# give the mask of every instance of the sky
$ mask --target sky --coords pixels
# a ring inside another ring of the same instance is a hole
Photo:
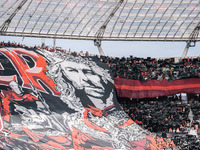
[[[185,48],[186,44],[186,42],[166,42],[150,41],[146,42],[142,41],[102,41],[102,42],[101,46],[106,56],[121,57],[128,57],[131,55],[134,57],[144,57],[142,58],[150,57],[154,58],[169,57],[181,57]],[[87,51],[91,54],[99,54],[99,52],[96,46],[94,46],[94,42],[90,40],[78,40],[60,39],[56,39],[56,45],[57,47],[61,47],[63,49],[79,52],[81,51],[85,52]],[[24,37],[4,36],[0,36],[1,40],[0,41],[9,42],[7,41],[14,42],[24,44],[28,46],[41,45],[41,38],[28,37]],[[195,56],[200,56],[200,43],[198,42],[197,42],[195,47],[190,47],[190,48],[187,55],[188,57]],[[47,38],[45,38],[45,45],[52,47],[53,47],[53,39]]]

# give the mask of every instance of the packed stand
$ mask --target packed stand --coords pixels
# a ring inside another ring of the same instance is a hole
[[[181,150],[199,150],[200,148],[200,144],[199,137],[198,139],[195,135],[191,135],[187,134],[185,135],[174,135],[172,138],[173,141],[176,146]]]
[[[192,127],[196,129],[199,129],[200,125],[199,127],[200,123],[200,96],[196,94],[194,98],[194,100],[193,98],[191,102],[190,100],[190,104],[193,115],[193,120],[191,124]]]
[[[157,137],[154,137],[156,141],[156,143],[159,149],[163,149],[174,150],[176,149],[177,150],[176,146],[171,138],[167,137],[161,137],[155,136]]]
[[[142,81],[147,82],[150,80],[166,80],[171,81],[179,79],[190,78],[199,78],[200,76],[200,57],[198,58],[194,58],[180,59],[179,62],[174,62],[174,58],[166,59],[153,59],[149,57],[147,59],[134,57],[126,58],[125,57],[119,58],[115,58],[103,56],[101,56],[100,59],[103,62],[108,64],[108,65],[111,69],[114,75],[114,77],[117,77]]]
[[[199,95],[195,95],[195,99],[189,102],[181,100],[181,95],[179,96],[175,95],[175,96],[152,98],[138,99],[122,98],[118,98],[118,100],[125,112],[137,123],[143,128],[153,133],[156,133],[157,136],[155,137],[157,144],[159,148],[170,148],[176,145],[180,149],[199,150],[200,146],[199,136],[200,132],[199,128],[200,126],[200,110],[199,112],[200,104],[200,99]]]
[[[156,99],[154,98],[143,99],[142,101],[129,100],[125,98],[120,100],[120,102],[119,102],[123,108],[136,123],[140,124],[143,128],[147,129],[151,132],[186,132],[189,125],[190,119],[189,121],[188,115],[190,110],[188,105],[177,99],[173,97],[160,97]]]

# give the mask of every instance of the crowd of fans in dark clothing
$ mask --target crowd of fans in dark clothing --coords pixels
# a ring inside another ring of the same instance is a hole
[[[200,143],[199,139],[195,136],[189,134],[190,130],[193,129],[199,132],[200,124],[200,99],[199,95],[195,95],[194,99],[188,103],[182,100],[178,95],[167,97],[168,96],[153,98],[139,99],[122,98],[118,98],[118,100],[125,112],[137,123],[142,127],[147,130],[154,133],[163,133],[172,134],[173,143],[181,149],[187,149],[196,150],[200,147]],[[166,141],[168,137],[166,136],[163,141]],[[193,115],[189,117],[189,113],[193,113]],[[164,142],[160,142],[161,144]]]
[[[186,103],[182,103],[176,96],[176,98],[172,97],[160,97],[158,98],[150,98],[137,101],[138,100],[130,100],[127,98],[119,98],[119,102],[123,108],[134,121],[139,124],[144,128],[149,130],[151,132],[177,132],[178,127],[180,132],[184,132],[189,125],[190,127],[190,121],[188,117],[189,111],[190,111],[189,107]]]
[[[199,150],[200,146],[200,144],[199,137],[198,139],[195,135],[191,135],[187,134],[185,135],[175,135],[171,138],[176,146],[180,149],[178,150]]]
[[[134,57],[124,58],[126,57],[119,58],[115,58],[103,56],[101,56],[100,59],[103,62],[108,64],[114,75],[114,77],[117,77],[142,81],[147,82],[150,80],[165,80],[172,81],[177,79],[190,78],[196,78],[200,77],[200,57],[198,58],[194,58],[180,59],[179,62],[175,62],[175,58],[165,59],[153,59],[149,57],[148,59]]]
[[[193,120],[193,122],[194,128],[196,124],[200,123],[200,118],[199,120],[200,116],[200,101],[195,100],[197,101],[192,101],[190,105],[191,105],[191,109],[193,113],[193,117],[194,115]]]

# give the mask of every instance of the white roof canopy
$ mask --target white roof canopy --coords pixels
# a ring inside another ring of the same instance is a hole
[[[200,21],[200,0],[123,0],[48,0],[0,0],[0,20],[1,34],[5,35],[28,36],[58,38],[77,39],[88,39],[92,40],[96,39],[99,32],[102,26],[106,26],[101,35],[101,40],[122,40],[161,41],[187,41],[195,27],[197,27]],[[199,42],[200,37],[196,38]]]

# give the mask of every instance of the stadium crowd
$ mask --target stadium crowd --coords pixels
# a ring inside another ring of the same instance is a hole
[[[180,59],[179,62],[174,62],[174,58],[166,59],[153,59],[149,57],[147,59],[134,57],[124,58],[126,57],[118,58],[114,58],[105,56],[101,56],[100,59],[103,62],[108,64],[108,65],[111,69],[114,75],[114,77],[117,77],[142,81],[147,82],[150,80],[165,80],[172,81],[177,79],[192,78],[199,78],[200,76],[200,57],[198,58],[194,58]]]
[[[147,99],[146,101],[142,101],[139,103],[131,101],[124,101],[121,103],[123,107],[123,108],[135,122],[139,124],[143,127],[147,129],[151,132],[174,132],[179,128],[180,132],[185,131],[186,127],[190,126],[189,121],[188,115],[189,113],[189,108],[186,104],[182,103],[179,101],[173,101],[176,100],[172,97],[160,97],[157,99]]]
[[[174,95],[176,96],[168,96],[153,98],[149,98],[138,100],[139,99],[121,98],[117,98],[122,107],[125,112],[137,123],[142,127],[153,133],[160,136],[156,137],[158,146],[164,148],[169,148],[175,145],[180,149],[198,150],[200,146],[200,140],[198,136],[200,125],[200,110],[199,112],[200,104],[200,99],[199,95],[195,95],[194,99],[188,103],[186,101],[182,100],[180,96]],[[190,131],[195,131],[196,135],[190,135]],[[173,141],[169,141],[170,138]]]

